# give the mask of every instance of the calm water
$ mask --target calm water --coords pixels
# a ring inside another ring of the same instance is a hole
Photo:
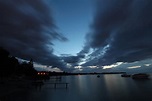
[[[152,101],[152,79],[148,80],[134,80],[131,78],[123,78],[118,74],[109,74],[105,75],[101,75],[98,79],[96,75],[72,76],[68,76],[62,77],[62,81],[60,82],[65,82],[69,83],[68,89],[65,89],[64,85],[57,86],[57,89],[54,89],[52,85],[45,85],[40,89],[38,89],[34,88],[27,92],[21,92],[17,94],[12,95],[12,99],[10,96],[10,101]],[[53,80],[51,80],[47,82],[56,82]]]

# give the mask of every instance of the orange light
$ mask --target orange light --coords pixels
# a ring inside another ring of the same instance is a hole
[[[40,73],[38,73],[36,74],[40,75]]]
[[[43,73],[44,75],[46,74],[44,73]]]

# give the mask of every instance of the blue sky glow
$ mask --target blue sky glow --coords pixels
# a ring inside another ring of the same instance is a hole
[[[15,0],[0,0],[0,46],[9,51],[11,55],[24,60],[28,61],[32,58],[35,64],[35,68],[43,70],[44,68],[48,70],[64,71],[73,72],[91,72],[114,71],[126,71],[130,72],[145,71],[151,71],[152,65],[152,39],[152,0],[35,0],[23,0],[19,1]]]

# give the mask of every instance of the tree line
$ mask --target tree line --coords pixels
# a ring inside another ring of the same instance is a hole
[[[5,50],[4,48],[0,47],[0,77],[6,77],[19,76],[17,77],[24,76],[29,77],[33,76],[37,74],[37,72],[33,67],[33,63],[32,59],[28,62],[19,62],[19,60],[15,57],[11,55],[10,55],[9,51]]]

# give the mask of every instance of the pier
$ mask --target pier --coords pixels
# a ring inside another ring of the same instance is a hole
[[[47,84],[54,85],[55,90],[57,87],[57,85],[64,85],[64,86],[67,90],[68,86],[69,83],[44,83]]]
[[[62,79],[62,77],[61,76],[58,76],[54,77],[50,77],[51,80],[53,80],[53,79],[57,81],[61,81]]]

